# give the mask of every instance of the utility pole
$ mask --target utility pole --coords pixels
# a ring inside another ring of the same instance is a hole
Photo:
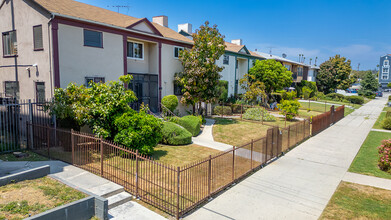
[[[313,58],[310,58],[309,65],[311,65],[312,59]]]
[[[315,60],[314,64],[316,67],[316,64],[318,57],[316,57]]]
[[[357,71],[359,71],[360,63],[358,63]]]

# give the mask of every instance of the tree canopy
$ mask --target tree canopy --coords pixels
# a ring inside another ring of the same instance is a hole
[[[366,90],[370,91],[375,92],[378,90],[379,85],[377,80],[372,72],[373,71],[367,71],[364,76],[362,80],[360,81],[361,87],[362,90]]]
[[[326,93],[334,92],[335,89],[340,89],[344,90],[348,88],[355,82],[355,78],[351,76],[352,69],[351,68],[351,61],[339,55],[337,55],[331,58],[320,65],[320,69],[317,76],[317,85],[319,90]]]
[[[185,104],[190,104],[194,106],[195,103],[204,102],[212,102],[220,95],[218,86],[221,76],[219,73],[224,69],[216,64],[216,62],[225,52],[224,36],[221,35],[216,25],[210,26],[208,20],[191,36],[193,37],[194,45],[191,50],[185,50],[181,52],[179,58],[182,63],[184,70],[176,76],[176,81],[183,86],[183,94],[181,102]]]
[[[280,62],[271,59],[267,60],[256,60],[253,67],[250,69],[248,74],[253,77],[247,78],[252,83],[256,81],[262,82],[266,93],[269,94],[277,90],[281,90],[285,87],[289,87],[292,83],[292,72],[287,70],[287,68],[283,66]]]

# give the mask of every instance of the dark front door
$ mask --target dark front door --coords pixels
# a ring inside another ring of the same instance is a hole
[[[143,105],[148,105],[151,111],[154,112],[158,112],[158,77],[157,75],[147,74],[131,74],[133,77],[133,79],[129,85],[129,89],[133,90],[135,93],[138,99],[135,103],[132,103],[132,108],[136,109],[134,110],[139,110],[140,107],[143,102],[145,104]]]

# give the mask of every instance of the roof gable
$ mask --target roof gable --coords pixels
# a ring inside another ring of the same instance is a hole
[[[161,36],[163,35],[156,29],[156,27],[146,18],[144,18],[140,20],[127,27],[128,29],[132,29],[149,33],[155,34]]]
[[[243,46],[239,51],[238,53],[246,54],[251,55],[249,51],[246,47],[247,46]]]

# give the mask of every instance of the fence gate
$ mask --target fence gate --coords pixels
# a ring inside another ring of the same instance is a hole
[[[0,98],[0,153],[10,152],[20,150],[26,149],[28,144],[27,141],[27,136],[30,132],[31,135],[37,132],[33,130],[28,131],[26,126],[28,122],[38,124],[53,124],[53,121],[49,114],[45,112],[44,107],[46,102],[40,103],[30,100],[19,100],[12,98]]]

